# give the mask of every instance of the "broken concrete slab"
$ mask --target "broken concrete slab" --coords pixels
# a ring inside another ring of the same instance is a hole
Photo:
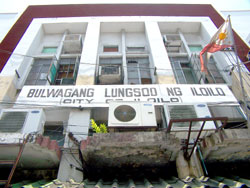
[[[227,162],[246,161],[250,161],[250,134],[245,130],[247,129],[225,129],[225,130],[217,132],[205,138],[202,143],[202,152],[206,162]]]
[[[87,164],[93,167],[132,167],[150,167],[163,166],[167,164],[171,161],[175,161],[178,152],[181,148],[180,141],[173,136],[164,132],[128,132],[126,133],[118,133],[96,134],[90,136],[85,140],[81,142],[81,150],[83,157]]]

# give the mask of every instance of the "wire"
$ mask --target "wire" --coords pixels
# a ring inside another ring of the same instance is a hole
[[[72,151],[72,148],[73,146],[70,147],[70,140],[68,135],[68,143],[67,143],[70,150],[70,153],[76,162],[82,167],[82,163],[76,159]],[[79,156],[79,152],[78,150],[78,154]]]
[[[13,52],[1,49],[0,48],[0,52],[1,52],[12,55],[16,55],[25,57],[34,58],[36,58],[34,56],[26,55],[22,54],[14,53]]]
[[[20,56],[27,57],[35,59],[39,59],[38,57],[27,55],[15,53],[5,50],[0,49],[0,52],[7,53],[7,54],[16,55]],[[127,68],[143,69],[148,70],[148,69],[151,70],[155,70],[155,67],[142,67],[138,66],[140,67],[134,66],[122,66],[120,67]],[[95,66],[99,65],[96,63],[92,63],[81,62],[78,64],[90,65]],[[170,69],[162,68],[157,68],[157,70],[161,70],[170,71],[174,69],[168,68]],[[225,72],[225,71],[223,68],[222,70],[216,69],[211,69],[209,70],[214,71]],[[193,71],[201,71],[201,69],[193,69]],[[182,70],[182,68],[173,68],[176,70]],[[102,64],[105,65],[113,65],[111,64]]]
[[[67,108],[74,109],[76,108],[79,109],[79,106],[73,106],[75,105],[69,106],[56,106],[52,104],[48,105],[37,104],[36,101],[26,101],[26,102],[22,104],[18,104],[18,105],[14,102],[8,102],[9,106],[10,104],[15,105],[16,105],[13,109],[26,109],[26,107],[41,108],[46,108],[46,110],[51,111],[65,109]],[[233,105],[237,104],[237,103],[233,101],[229,101],[227,102],[217,102],[211,103],[209,104],[226,105]],[[90,104],[94,105],[108,105],[108,103],[97,102],[93,102]],[[4,105],[7,103],[0,101],[0,104]],[[94,108],[92,107],[84,107],[87,108]],[[34,102],[35,103],[30,103],[30,102]],[[49,102],[52,103],[54,102]],[[108,106],[104,106],[106,107]],[[24,108],[21,108],[22,107]]]

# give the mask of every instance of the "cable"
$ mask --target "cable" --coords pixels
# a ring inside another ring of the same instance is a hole
[[[82,166],[82,163],[76,159],[72,151],[72,148],[73,146],[70,147],[70,141],[69,143],[70,140],[68,135],[68,143],[67,143],[70,150],[70,153],[76,162],[81,166]],[[79,154],[79,153],[78,152],[78,154]]]
[[[75,108],[79,109],[79,106],[73,106],[75,105],[69,106],[54,106],[53,104],[49,105],[44,105],[38,104],[33,101],[31,101],[35,103],[32,104],[28,104],[29,101],[27,101],[27,102],[23,104],[18,104],[21,106],[23,106],[23,108],[13,108],[13,110],[18,109],[26,109],[26,107],[41,108],[48,108],[48,107],[50,108],[45,110],[50,110],[50,111],[58,109],[64,109],[69,108],[73,109]],[[215,104],[220,105],[232,105],[230,104],[234,105],[238,103],[231,101],[227,101],[229,102],[214,102],[209,104],[217,105]],[[110,105],[107,103],[97,102],[93,102],[90,104],[95,105]],[[0,104],[5,104],[4,102],[0,102]],[[87,108],[93,108],[91,107],[84,107]],[[14,101],[12,104],[15,105]],[[19,105],[15,106],[16,107]],[[163,101],[162,103],[164,103]],[[52,108],[54,109],[51,109]]]
[[[16,55],[25,57],[34,58],[36,57],[33,56],[26,55],[10,52],[12,51],[8,51],[6,50],[0,49],[0,52],[6,53],[12,55]]]
[[[0,49],[0,53],[1,52],[13,55],[17,55],[25,57],[33,58],[34,59],[38,59],[38,57],[27,55],[20,54],[16,53],[13,53],[9,51]],[[140,67],[135,66],[137,67],[131,66],[122,66],[120,67],[127,68],[144,69],[155,70],[155,67],[141,67],[139,66]],[[80,63],[77,64],[82,64],[96,66],[101,64],[93,63],[80,62]],[[157,68],[157,70],[161,70],[170,71],[174,69]],[[219,69],[215,70],[211,69],[211,71],[214,71],[225,72],[224,69],[220,70]],[[193,69],[193,71],[201,71],[201,69]],[[175,68],[175,70],[183,70],[180,68]],[[111,64],[106,64],[109,65],[113,65]],[[104,63],[103,65],[105,65]]]

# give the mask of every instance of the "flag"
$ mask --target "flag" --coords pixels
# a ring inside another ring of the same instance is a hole
[[[208,59],[208,54],[206,53],[213,53],[221,50],[225,48],[231,47],[233,45],[232,34],[232,30],[231,28],[229,16],[228,17],[224,23],[223,23],[215,34],[210,41],[208,45],[204,47],[200,53],[201,71],[204,72],[205,70],[204,62],[203,59],[202,55],[205,54],[206,58],[206,62]]]

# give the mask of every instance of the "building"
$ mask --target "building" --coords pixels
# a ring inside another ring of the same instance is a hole
[[[240,161],[244,164],[249,162],[249,135],[246,128],[247,115],[241,106],[242,97],[237,70],[230,50],[213,54],[207,65],[207,72],[202,75],[200,68],[199,53],[223,22],[223,18],[209,5],[171,5],[72,5],[30,6],[20,17],[0,45],[1,81],[1,117],[0,121],[1,149],[0,160],[15,160],[20,147],[25,146],[17,167],[23,173],[46,177],[50,173],[63,182],[71,178],[79,182],[84,178],[103,178],[116,177],[131,178],[131,174],[137,174],[139,178],[158,175],[167,168],[171,169],[169,173],[182,179],[189,176],[200,177],[206,175],[203,157],[198,157],[199,147],[191,147],[199,142],[205,162],[218,165],[229,164]],[[92,135],[91,119],[108,126],[109,133]],[[236,44],[242,46],[239,56],[244,63],[249,48],[234,32]],[[242,72],[244,79],[248,79],[248,70],[242,65]],[[153,187],[146,178],[143,185]],[[244,80],[246,94],[250,88]],[[219,186],[219,179],[214,185]],[[193,123],[192,130],[188,127]]]

